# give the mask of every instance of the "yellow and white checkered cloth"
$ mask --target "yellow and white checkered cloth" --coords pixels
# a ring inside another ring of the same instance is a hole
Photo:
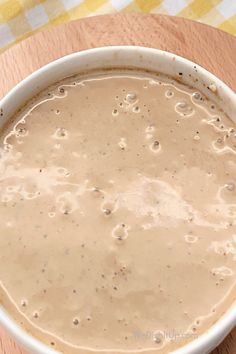
[[[200,21],[222,29],[236,35],[236,0],[0,0],[0,51],[28,36],[34,32],[52,24],[58,24],[83,17],[87,16],[110,13],[121,11],[129,12],[133,11],[140,12],[160,13],[179,16]]]

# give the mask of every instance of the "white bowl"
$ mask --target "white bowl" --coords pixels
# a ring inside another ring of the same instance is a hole
[[[17,85],[0,101],[0,126],[6,122],[22,105],[36,94],[50,85],[66,77],[92,69],[111,68],[119,67],[124,68],[129,67],[155,71],[177,78],[183,82],[198,89],[214,102],[220,105],[230,118],[236,122],[236,95],[232,90],[216,77],[198,65],[181,57],[175,55],[161,50],[130,46],[106,47],[88,50],[72,54],[59,59],[45,66],[32,74]],[[236,325],[236,302],[210,329],[193,341],[177,350],[172,354],[206,354],[215,348]],[[0,306],[0,322],[6,329],[19,343],[31,353],[44,354],[54,354],[58,353],[31,336],[19,327]],[[214,84],[217,90],[210,90],[212,84]]]

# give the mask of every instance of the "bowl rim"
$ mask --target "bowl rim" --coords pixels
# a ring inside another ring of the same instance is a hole
[[[159,49],[136,46],[125,46],[110,46],[87,49],[64,56],[49,63],[36,70],[13,87],[0,101],[0,109],[9,106],[16,96],[33,82],[37,83],[38,78],[47,73],[51,70],[70,63],[73,59],[85,60],[86,56],[90,56],[103,53],[104,54],[117,52],[121,53],[128,52],[151,53],[157,56],[163,56],[168,60],[173,61],[174,56],[176,63],[188,68],[192,68],[197,66],[199,74],[209,81],[213,82],[220,87],[226,96],[230,98],[236,109],[236,95],[232,89],[228,87],[225,83],[207,70],[195,63],[181,56]],[[206,353],[213,349],[217,346],[236,324],[236,300],[233,303],[217,322],[205,332],[187,344],[170,353],[173,354],[201,354]],[[0,323],[21,345],[34,353],[43,354],[59,354],[59,352],[35,338],[25,330],[18,325],[4,309],[0,304]],[[21,106],[27,102],[23,100]],[[145,61],[142,68],[145,69]],[[108,350],[103,350],[103,352],[108,352]]]

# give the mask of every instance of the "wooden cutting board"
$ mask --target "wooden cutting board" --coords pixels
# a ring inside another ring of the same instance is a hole
[[[115,14],[83,19],[59,26],[50,28],[29,38],[0,55],[0,98],[18,82],[29,74],[43,65],[55,59],[70,53],[84,49],[108,45],[138,45],[163,49],[187,58],[201,65],[216,75],[236,91],[236,38],[224,32],[199,23],[179,18],[161,15],[139,14]],[[10,337],[4,330],[0,328],[0,354],[27,354]],[[227,338],[212,354],[236,354],[236,327]]]

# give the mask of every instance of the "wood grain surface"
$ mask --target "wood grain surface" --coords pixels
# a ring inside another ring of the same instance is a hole
[[[163,49],[185,57],[201,65],[216,75],[236,91],[236,38],[224,32],[202,24],[183,19],[161,15],[131,14],[115,14],[83,19],[49,29],[29,38],[0,55],[0,65],[1,71],[0,78],[0,98],[19,81],[38,68],[55,59],[70,53],[84,49],[108,45],[139,45]],[[0,354],[27,354],[9,336],[4,330],[0,328]],[[222,344],[211,354],[236,354],[236,327]]]

